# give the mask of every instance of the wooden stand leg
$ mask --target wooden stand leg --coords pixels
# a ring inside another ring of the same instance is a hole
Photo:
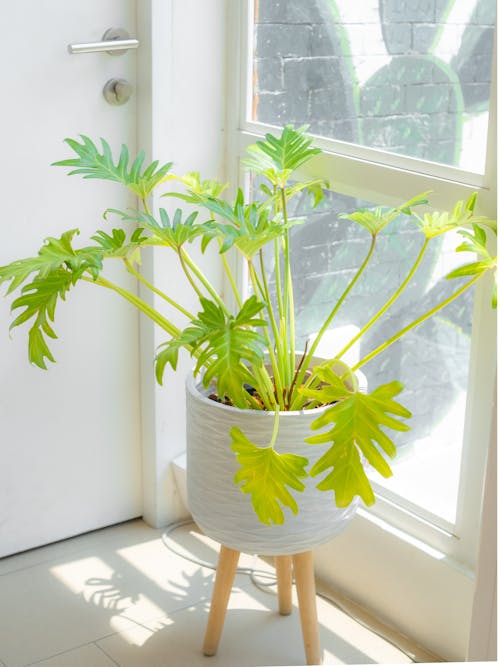
[[[230,594],[239,558],[240,552],[223,546],[221,546],[211,603],[203,647],[203,653],[207,656],[212,656],[216,653],[221,635]]]
[[[320,665],[321,661],[317,615],[315,589],[313,558],[312,551],[309,551],[293,555],[293,563],[300,615],[304,646],[306,655],[307,665]]]
[[[292,556],[275,556],[275,564],[277,580],[279,607],[279,613],[282,615],[289,615],[292,611]]]

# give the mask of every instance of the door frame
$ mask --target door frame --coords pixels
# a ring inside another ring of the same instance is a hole
[[[226,0],[142,0],[137,5],[138,54],[137,99],[137,146],[144,149],[148,158],[174,162],[173,171],[181,174],[195,169],[212,177],[224,178],[225,128],[225,44]],[[180,359],[176,374],[167,372],[163,388],[155,383],[153,364],[155,348],[164,341],[153,322],[140,318],[140,353],[142,420],[143,514],[146,523],[158,528],[187,515],[179,496],[171,463],[185,448],[185,419],[184,378],[191,368],[191,360],[186,356]],[[184,283],[175,266],[166,266],[164,249],[152,249],[143,256],[142,272],[152,283],[164,282],[171,288],[176,284],[175,298],[189,309],[196,308],[191,289]],[[222,290],[222,276],[215,272],[209,256],[200,258],[200,264],[213,283]],[[140,291],[141,297],[161,309],[158,297]],[[156,194],[152,202],[153,210],[160,203]],[[169,204],[163,199],[160,206],[168,209]]]

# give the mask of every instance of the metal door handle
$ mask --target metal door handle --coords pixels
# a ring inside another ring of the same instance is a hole
[[[68,45],[68,50],[70,54],[90,53],[101,52],[106,52],[110,55],[122,55],[126,53],[128,49],[137,49],[139,45],[139,41],[135,38],[131,38],[128,32],[121,28],[110,28],[103,35],[102,41],[85,43],[71,44]]]

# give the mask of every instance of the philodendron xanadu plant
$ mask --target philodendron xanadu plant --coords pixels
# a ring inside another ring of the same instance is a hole
[[[232,448],[240,466],[234,482],[251,495],[254,508],[262,523],[284,523],[283,506],[297,513],[298,505],[289,490],[303,491],[302,478],[324,474],[317,485],[321,491],[335,491],[331,501],[344,508],[358,495],[368,506],[374,502],[374,494],[363,467],[363,459],[385,477],[393,474],[387,461],[397,453],[389,432],[408,430],[409,411],[395,400],[403,388],[398,380],[360,392],[355,372],[409,331],[450,303],[497,265],[487,248],[487,229],[496,233],[496,223],[474,213],[475,197],[457,203],[452,212],[416,213],[428,201],[422,194],[396,208],[363,209],[344,216],[363,227],[371,241],[366,256],[343,293],[338,296],[314,341],[302,352],[296,350],[293,276],[290,259],[290,230],[298,221],[289,217],[289,202],[300,192],[309,191],[315,207],[322,199],[325,181],[294,182],[293,173],[320,152],[302,130],[287,125],[279,136],[269,135],[249,148],[246,166],[263,181],[259,201],[246,202],[241,189],[232,203],[221,196],[224,188],[219,182],[201,180],[198,172],[179,177],[171,174],[171,162],[160,167],[156,161],[143,169],[145,157],[142,151],[130,165],[128,150],[124,145],[116,164],[105,140],[100,149],[85,135],[80,141],[65,140],[77,156],[54,164],[73,168],[70,174],[116,181],[133,191],[142,207],[125,211],[110,209],[104,215],[131,224],[94,232],[91,245],[75,247],[76,228],[57,238],[47,238],[36,257],[18,260],[0,268],[0,282],[9,282],[7,294],[21,290],[11,307],[17,314],[10,328],[29,322],[28,360],[45,370],[47,360],[54,361],[47,341],[56,337],[53,327],[56,305],[81,281],[113,291],[139,309],[165,332],[166,339],[156,353],[156,378],[161,385],[167,366],[176,369],[180,350],[186,350],[195,359],[195,372],[218,400],[245,410],[265,410],[275,412],[275,428],[267,448],[255,445],[238,429],[228,424],[232,440]],[[381,231],[402,215],[410,216],[422,232],[422,249],[399,288],[336,357],[314,365],[313,360],[318,344],[370,262]],[[451,272],[446,279],[467,278],[451,295],[393,335],[350,368],[341,360],[349,348],[375,325],[408,286],[433,238],[457,229],[462,239],[456,250],[475,253],[478,258]],[[311,427],[322,432],[307,439],[311,444],[326,444],[324,455],[310,468],[306,457],[274,451],[281,411],[306,410],[320,406],[328,406]],[[177,261],[200,302],[198,312],[192,313],[159,285],[150,284],[139,271],[141,249],[151,246],[162,246],[172,261]],[[215,243],[237,306],[233,313],[191,257],[189,248],[196,242],[204,250]],[[110,281],[103,273],[107,261],[121,261],[129,272],[160,298],[165,307],[158,311],[139,296]],[[180,198],[199,210],[185,214],[178,208],[171,217],[163,207],[153,213],[147,205],[151,191],[181,181],[186,191],[163,194]],[[244,301],[240,295],[226,255],[230,249],[240,254],[247,266],[253,294]],[[269,244],[275,259],[275,297],[271,292],[262,250]],[[186,320],[183,329],[175,325],[170,317],[175,310]],[[341,363],[342,377],[333,372]]]

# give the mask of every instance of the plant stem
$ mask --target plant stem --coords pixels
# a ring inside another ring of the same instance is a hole
[[[194,319],[194,315],[192,314],[152,284],[138,271],[134,268],[132,264],[128,259],[124,259],[125,266],[129,272],[133,275],[143,284],[152,291],[178,310],[183,314],[189,319],[192,320]]]
[[[475,276],[458,290],[446,299],[429,311],[409,324],[394,335],[353,366],[351,370],[354,372],[373,359],[377,355],[383,351],[409,331],[431,317],[457,298],[476,282],[481,277],[485,271],[475,275]]]
[[[87,282],[111,289],[120,295],[145,314],[169,334],[173,337],[180,336],[181,330],[172,323],[139,297],[125,289],[100,276],[96,279],[84,276],[80,278]]]
[[[279,424],[280,420],[279,409],[276,405],[275,414],[273,428],[273,430],[269,447],[274,448],[274,446],[276,442],[279,430]]]
[[[285,325],[288,321],[289,329],[287,333],[288,337],[288,345],[286,349],[288,353],[287,376],[287,384],[290,388],[295,371],[295,319],[294,306],[293,283],[291,270],[290,241],[288,225],[287,204],[285,188],[281,188],[282,211],[283,215],[283,223],[285,227],[285,234],[283,242],[285,275],[284,292]]]
[[[342,294],[322,326],[311,346],[295,384],[296,388],[301,386],[305,375],[310,366],[312,358],[323,336],[326,332],[338,311],[357,282],[366,268],[374,251],[377,236],[373,233],[370,246],[366,256],[355,275]],[[297,401],[303,398],[299,395],[293,398],[291,410],[298,409],[297,405]]]
[[[229,316],[229,313],[225,304],[215,289],[201,271],[191,259],[182,246],[179,250],[179,255],[182,261],[194,274],[227,316]]]
[[[274,241],[275,274],[276,289],[278,312],[279,319],[283,318],[284,312],[282,290],[281,274],[280,257],[280,239],[276,238]]]
[[[288,393],[288,409],[290,409],[292,399],[295,388],[299,374],[304,363],[307,353],[308,341],[306,341],[305,348],[301,358],[298,364]]]
[[[277,399],[281,409],[284,409],[283,392],[283,380],[285,371],[283,364],[284,351],[280,334],[273,310],[267,281],[266,277],[262,249],[259,253],[262,280],[262,284],[258,279],[254,266],[250,263],[252,271],[257,282],[260,286],[265,304],[274,338],[274,346],[267,326],[264,330],[264,334],[266,338],[269,353],[270,361],[273,371]]]
[[[274,395],[274,388],[270,377],[264,365],[259,366],[253,366],[252,369],[254,376],[257,382],[259,395],[266,409],[272,411],[278,406],[279,406]]]
[[[182,248],[178,248],[178,253],[179,259],[183,270],[188,280],[198,297],[200,299],[204,298],[204,295],[196,284],[186,264],[185,259],[183,255]]]
[[[268,283],[267,281],[263,253],[261,248],[259,251],[259,258],[262,281],[261,283],[262,295],[267,307],[269,319],[275,340],[275,346],[279,357],[283,357],[283,350],[282,341],[272,306]]]
[[[225,271],[229,281],[230,285],[238,306],[241,310],[242,304],[242,300],[234,278],[233,274],[226,257],[225,253],[220,253],[221,257]],[[219,245],[223,245],[221,241],[219,241]]]
[[[264,280],[263,284],[260,283],[254,266],[250,259],[248,263],[249,274],[255,294],[260,292],[265,303],[269,319],[275,340],[278,356],[278,361],[274,352],[274,348],[267,325],[263,328],[263,332],[266,339],[269,353],[270,361],[272,367],[276,389],[277,399],[281,408],[284,408],[281,396],[283,387],[281,381],[283,370],[279,364],[281,357],[278,347],[281,343],[269,296],[269,292],[265,275],[263,276]],[[263,266],[262,252],[261,255],[261,265]]]
[[[421,262],[430,240],[426,238],[421,250],[410,271],[405,279],[394,293],[384,305],[351,340],[341,351],[337,356],[339,359],[351,348],[354,343],[358,341],[375,322],[383,315],[402,293],[412,278]]]

